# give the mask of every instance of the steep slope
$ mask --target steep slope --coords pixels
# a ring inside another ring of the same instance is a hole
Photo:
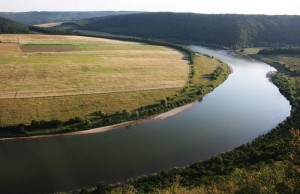
[[[23,24],[18,23],[7,19],[5,18],[0,17],[0,33],[14,33],[12,34],[21,33],[28,33],[29,31],[27,26]]]
[[[214,44],[229,46],[241,46],[243,47],[253,45],[299,44],[300,44],[300,16],[275,16],[253,15],[233,15],[229,14],[213,15],[185,13],[139,13],[120,16],[111,16],[89,19],[88,23],[78,28],[84,30],[88,30],[105,32],[117,34],[172,40],[190,41],[194,42]]]
[[[63,22],[88,18],[99,17],[110,15],[117,15],[135,13],[137,12],[125,11],[106,11],[84,12],[49,12],[43,11],[41,12],[16,12],[18,13],[12,12],[0,12],[0,17],[4,17],[14,21],[30,25],[34,25],[38,24],[54,22]]]

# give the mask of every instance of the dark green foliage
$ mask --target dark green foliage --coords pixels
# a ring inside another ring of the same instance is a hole
[[[141,116],[140,115],[139,111],[135,111],[131,116],[133,119],[137,119]]]
[[[296,44],[300,44],[300,16],[275,16],[253,15],[233,15],[227,14],[211,15],[203,14],[181,13],[141,13],[119,16],[110,16],[98,18],[92,18],[89,23],[81,27],[81,29],[105,32],[133,36],[162,39],[172,41],[172,40],[206,44],[214,44],[227,46],[244,47],[253,45]]]
[[[122,113],[125,118],[129,119],[131,115],[131,113],[129,111],[125,110],[123,110]]]
[[[96,17],[100,17],[110,15],[120,15],[125,14],[136,13],[137,12],[127,11],[107,11],[75,12],[45,12],[47,11],[38,12],[34,11],[34,12],[0,12],[0,16],[3,17],[19,22],[30,25],[40,24],[54,22],[65,22],[73,20],[78,20],[88,18]]]
[[[203,93],[202,89],[198,89],[196,93],[198,95],[204,94]]]
[[[161,100],[160,104],[162,107],[166,107],[168,105],[168,101],[166,99],[162,99],[164,100]]]
[[[87,188],[82,188],[79,193],[80,194],[89,194],[90,193]]]
[[[71,30],[80,28],[80,25],[75,22],[64,22],[66,23],[61,23],[63,24],[59,25],[59,27],[53,27],[57,29],[67,30]]]
[[[31,123],[30,127],[33,129],[39,129],[40,127],[40,122],[38,121],[32,120]]]
[[[56,128],[62,125],[63,124],[62,121],[56,120],[47,121],[41,120],[39,126],[39,128],[43,129],[44,128]]]
[[[280,92],[289,98],[291,97],[291,86],[288,81],[288,76],[284,75],[286,74],[280,73],[276,73],[276,74],[272,76],[272,81],[275,85],[280,86]]]
[[[92,193],[97,194],[104,194],[109,193],[110,189],[110,186],[104,182],[99,182],[97,185],[96,190]]]
[[[28,27],[30,31],[46,34],[55,35],[77,35],[78,33],[67,30],[52,28],[43,28],[34,26],[30,26]]]
[[[211,79],[215,80],[215,79],[219,78],[217,77],[221,75],[223,71],[222,72],[222,67],[219,66],[215,71],[214,69],[214,71],[211,75]]]
[[[22,133],[26,132],[25,131],[25,125],[22,123],[17,126],[17,131],[21,132]]]
[[[282,54],[295,55],[299,55],[300,53],[300,49],[299,47],[297,48],[277,48],[263,49],[258,52],[258,54],[263,55],[271,55]]]
[[[4,18],[0,17],[0,34],[3,33],[20,34],[24,34],[29,33],[28,27],[26,25],[15,22]]]

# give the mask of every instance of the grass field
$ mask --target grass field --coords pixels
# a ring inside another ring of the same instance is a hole
[[[74,46],[71,44],[25,44],[21,45],[21,50],[24,52],[59,52],[70,51],[74,51],[75,46]]]
[[[247,48],[243,49],[243,52],[241,53],[248,55],[257,54],[261,48],[255,47],[251,47],[253,48]]]
[[[0,71],[1,75],[0,82],[0,125],[8,125],[22,123],[28,124],[33,120],[44,120],[59,119],[63,121],[75,116],[88,117],[93,112],[100,110],[107,113],[111,113],[125,109],[132,110],[145,105],[156,103],[168,96],[174,95],[185,86],[188,78],[189,68],[188,61],[183,53],[169,48],[136,43],[95,38],[68,36],[24,35],[0,35]]]
[[[279,65],[284,67],[290,72],[294,72],[296,75],[289,77],[288,82],[291,87],[291,94],[295,96],[300,96],[300,55],[295,55],[279,54],[273,55],[263,55],[259,56],[260,58],[261,59],[266,62],[272,64],[279,64]]]
[[[14,43],[13,47],[21,47],[21,51],[15,52],[18,48],[11,49],[11,54],[0,52],[1,77],[0,88],[0,98],[20,98],[71,95],[128,91],[146,90],[183,87],[188,77],[188,61],[184,57],[182,53],[163,47],[132,43],[91,38],[77,37],[48,36],[32,35],[28,36],[24,35],[19,37],[19,41],[21,46]]]
[[[279,62],[286,67],[293,71],[295,71],[300,72],[300,55],[269,55],[264,57],[268,58],[271,59],[271,60]]]
[[[195,67],[195,72],[194,81],[193,79],[194,84],[199,85],[199,84],[205,87],[209,87],[211,85],[218,85],[225,80],[220,79],[214,80],[211,79],[210,76],[215,70],[216,68],[220,66],[227,69],[228,70],[224,71],[225,74],[223,75],[227,78],[228,75],[230,71],[229,67],[220,61],[214,58],[209,57],[204,55],[198,54],[196,54]]]
[[[62,22],[52,22],[50,23],[40,24],[34,26],[40,27],[47,28],[58,26],[62,24]]]

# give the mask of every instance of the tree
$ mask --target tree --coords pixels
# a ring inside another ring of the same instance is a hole
[[[160,104],[162,107],[166,107],[168,103],[169,102],[165,99],[161,100]]]
[[[132,115],[133,118],[139,118],[139,112],[137,111],[135,111]]]
[[[198,89],[196,93],[198,95],[202,95],[203,93],[204,92],[200,89]]]
[[[106,183],[102,181],[98,183],[97,186],[97,187],[94,193],[99,194],[104,194],[109,193],[110,189],[110,186]]]
[[[30,125],[32,129],[38,129],[40,127],[40,123],[38,121],[34,120],[32,120],[31,123],[31,125]]]
[[[131,114],[128,110],[123,110],[122,113],[126,119],[130,118]]]
[[[92,126],[92,124],[90,120],[85,120],[85,126],[90,127]]]
[[[49,123],[50,127],[55,128],[56,128],[62,125],[63,124],[62,121],[55,119],[56,120],[51,120]]]
[[[26,132],[25,131],[25,125],[22,123],[18,125],[18,130],[22,133]]]

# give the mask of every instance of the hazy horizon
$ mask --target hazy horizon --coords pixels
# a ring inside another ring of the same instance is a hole
[[[295,0],[278,1],[268,0],[247,0],[243,1],[239,0],[229,0],[225,2],[224,0],[212,0],[208,1],[200,0],[192,0],[178,1],[166,0],[162,1],[156,0],[149,1],[131,0],[124,1],[110,0],[109,2],[102,0],[75,0],[71,1],[67,0],[62,1],[52,0],[12,0],[8,1],[0,0],[0,2],[2,1],[2,5],[0,8],[0,12],[17,12],[40,11],[114,11],[129,11],[152,12],[184,12],[210,14],[252,14],[275,15],[300,15],[300,3]]]

